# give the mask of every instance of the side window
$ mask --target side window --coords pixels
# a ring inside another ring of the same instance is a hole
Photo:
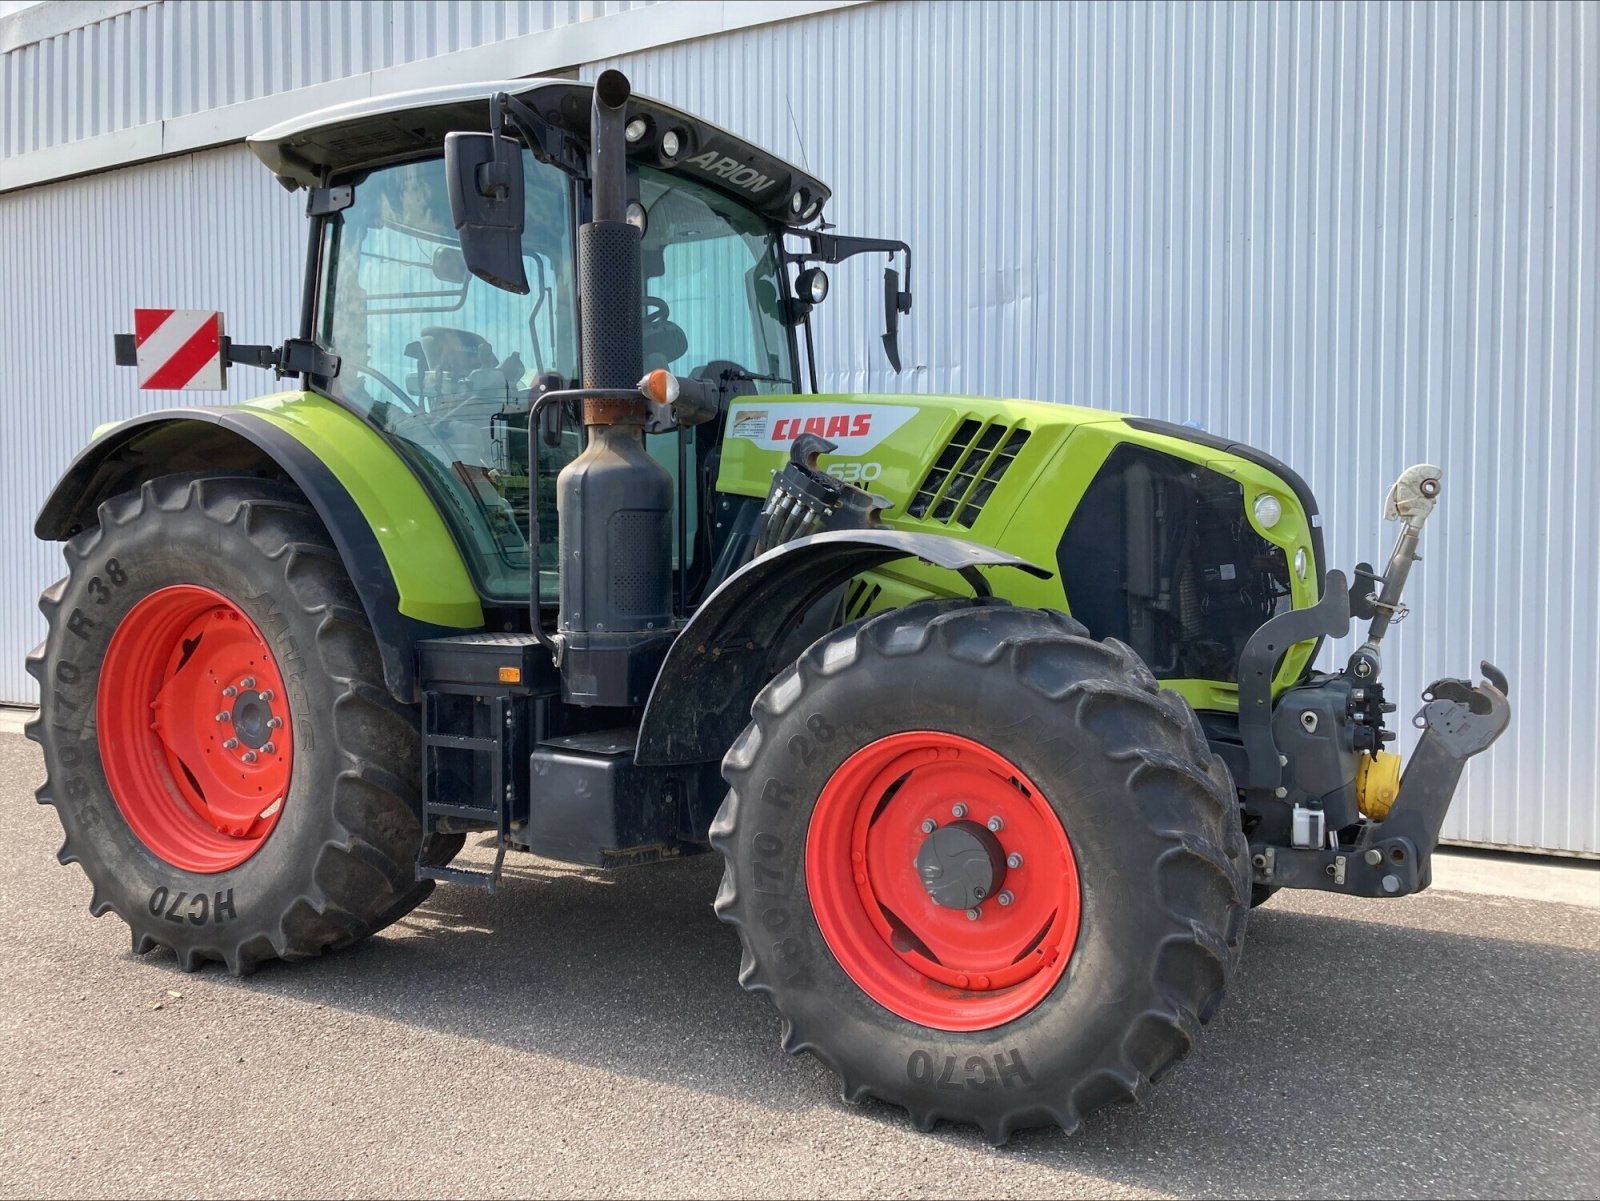
[[[385,432],[429,484],[458,538],[485,593],[509,599],[527,596],[530,483],[526,418],[536,381],[546,371],[570,380],[579,373],[570,192],[567,177],[525,155],[527,207],[522,251],[531,293],[523,297],[490,286],[467,272],[451,218],[442,159],[429,159],[377,170],[357,182],[354,204],[329,223],[319,319],[322,339],[342,360],[332,391]],[[556,566],[553,475],[580,450],[577,427],[569,422],[570,435],[560,448],[540,448],[542,558]]]

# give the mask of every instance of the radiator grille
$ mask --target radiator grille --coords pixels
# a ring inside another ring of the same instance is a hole
[[[1030,438],[1030,431],[1016,426],[965,419],[923,479],[906,512],[912,517],[971,528],[1005,473]]]

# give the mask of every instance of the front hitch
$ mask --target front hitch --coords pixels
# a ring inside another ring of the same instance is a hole
[[[1487,661],[1480,664],[1485,679],[1476,686],[1463,679],[1440,679],[1423,691],[1424,706],[1412,720],[1424,732],[1402,775],[1398,796],[1382,821],[1366,824],[1354,847],[1335,850],[1297,850],[1279,847],[1260,847],[1255,856],[1256,880],[1262,884],[1330,890],[1365,897],[1399,897],[1422,891],[1431,884],[1431,860],[1445,816],[1467,760],[1487,749],[1506,729],[1510,721],[1509,687],[1505,675]]]

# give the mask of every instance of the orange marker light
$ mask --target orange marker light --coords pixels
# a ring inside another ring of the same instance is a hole
[[[521,668],[503,666],[498,669],[498,681],[505,684],[520,684],[522,677]]]
[[[657,369],[648,373],[640,383],[640,391],[659,404],[673,404],[677,399],[680,391],[679,382],[673,374],[665,369]]]

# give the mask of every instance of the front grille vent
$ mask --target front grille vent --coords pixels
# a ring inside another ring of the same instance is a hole
[[[997,422],[985,423],[972,419],[965,419],[922,481],[907,510],[911,517],[971,528],[1006,471],[1029,440],[1030,430]]]

